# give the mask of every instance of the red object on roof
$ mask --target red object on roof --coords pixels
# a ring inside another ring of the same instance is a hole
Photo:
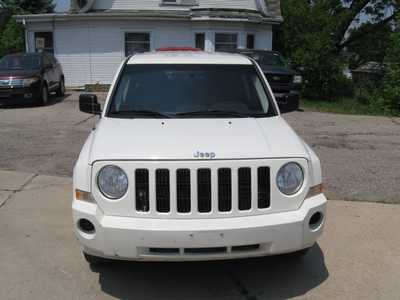
[[[158,48],[157,51],[163,52],[172,51],[194,51],[198,52],[203,50],[200,49],[191,47],[166,47],[162,48]]]

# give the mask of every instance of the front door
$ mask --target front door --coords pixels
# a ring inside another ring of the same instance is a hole
[[[54,45],[53,32],[35,32],[35,52],[42,52],[44,51],[49,53],[54,54]]]

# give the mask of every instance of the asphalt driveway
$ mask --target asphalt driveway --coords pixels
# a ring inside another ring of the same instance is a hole
[[[332,199],[354,200],[393,203],[400,203],[400,119],[394,119],[383,117],[371,117],[329,114],[310,112],[295,112],[284,116],[305,141],[309,143],[321,158],[328,197]],[[74,92],[63,99],[53,99],[52,103],[45,107],[32,107],[0,108],[0,169],[24,171],[39,174],[63,176],[71,176],[74,163],[85,140],[95,122],[95,118],[91,116],[78,111],[78,93]],[[99,94],[100,99],[104,99],[105,94]]]

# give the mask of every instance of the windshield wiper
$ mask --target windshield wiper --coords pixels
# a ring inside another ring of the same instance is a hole
[[[160,112],[145,110],[131,110],[127,111],[123,110],[124,111],[116,111],[110,112],[109,116],[115,116],[123,118],[124,117],[130,117],[145,116],[163,118],[170,118],[172,117],[168,115]]]
[[[231,111],[211,110],[206,110],[204,111],[198,111],[186,112],[178,113],[175,115],[179,117],[192,116],[230,116],[243,118],[256,117],[266,116],[266,114],[264,113],[243,113],[235,111]]]

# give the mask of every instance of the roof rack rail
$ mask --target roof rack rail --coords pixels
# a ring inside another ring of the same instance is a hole
[[[157,52],[165,52],[182,51],[192,51],[199,52],[204,50],[202,50],[197,48],[189,47],[164,47],[156,49]]]

